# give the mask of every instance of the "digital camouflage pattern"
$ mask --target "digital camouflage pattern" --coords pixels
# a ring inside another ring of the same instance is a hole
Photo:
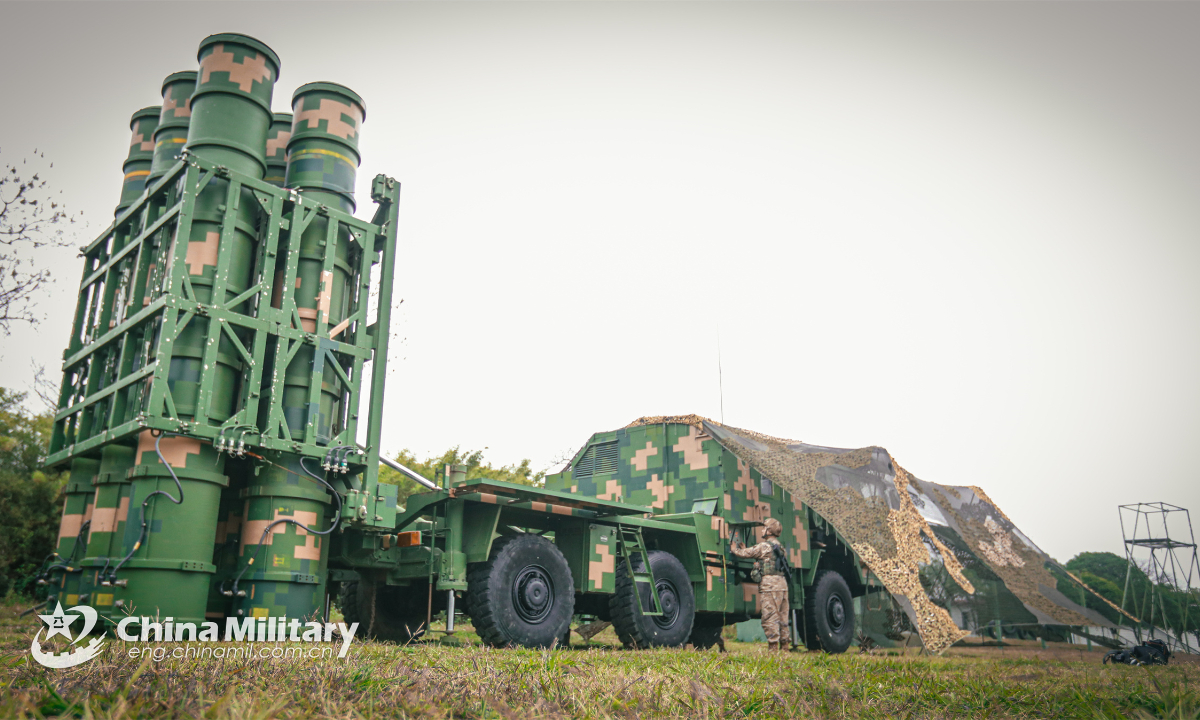
[[[761,563],[763,577],[760,583],[760,592],[762,605],[761,622],[763,630],[770,647],[777,648],[784,648],[790,644],[791,635],[789,617],[791,612],[788,594],[788,584],[782,568],[778,567],[776,547],[781,547],[777,536],[771,530],[778,530],[781,524],[776,519],[770,518],[765,525],[765,540],[749,548],[734,544],[730,551],[738,557],[751,559]]]
[[[287,145],[291,136],[293,117],[291,113],[274,113],[272,123],[269,130],[265,150],[265,156],[267,164],[267,172],[263,179],[267,182],[278,187],[284,187],[286,178],[287,158]]]
[[[700,547],[728,548],[728,541],[737,531],[754,543],[763,541],[763,521],[772,517],[781,521],[782,535],[780,541],[793,568],[814,568],[820,553],[810,544],[811,515],[787,490],[777,487],[756,469],[729,451],[704,427],[699,416],[643,418],[620,430],[595,434],[564,471],[547,477],[545,488],[650,507],[654,517],[681,515],[696,524]],[[731,567],[732,554],[709,551],[703,560],[704,580],[695,584],[697,612],[721,613],[733,617],[758,616],[762,609],[760,585],[738,578]],[[589,567],[589,576],[606,589],[614,581],[614,547],[597,547]],[[864,588],[877,584],[873,578],[855,563],[852,572]],[[792,604],[802,601],[802,594],[792,599]]]
[[[354,549],[367,548],[396,523],[396,487],[377,483],[388,332],[372,333],[366,325],[386,329],[390,319],[399,183],[380,174],[370,185],[378,209],[372,222],[346,214],[353,185],[289,192],[278,187],[291,127],[289,114],[272,130],[271,100],[280,62],[271,48],[245,35],[219,34],[200,42],[197,70],[170,74],[162,84],[163,106],[137,113],[126,172],[131,183],[159,161],[165,181],[146,188],[127,186],[132,202],[113,224],[84,248],[82,276],[46,465],[73,468],[60,523],[59,552],[43,573],[55,598],[94,607],[109,622],[132,613],[171,616],[180,621],[249,614],[311,616],[322,609],[331,537],[318,534],[333,525],[333,495],[347,499],[339,520]],[[356,143],[362,104],[357,98],[353,133],[341,132],[346,118],[311,117],[312,131]],[[300,394],[295,422],[283,412],[286,391]],[[363,558],[352,553],[338,570],[351,576]],[[275,187],[263,180],[269,151],[276,169]],[[372,279],[378,282],[379,305],[367,313]],[[285,281],[274,287],[277,259]],[[365,437],[368,450],[357,452],[354,440]],[[335,456],[341,473],[326,471]],[[364,379],[367,362],[379,372]],[[262,528],[283,519],[264,537]]]
[[[331,83],[309,83],[294,91],[291,134],[286,139],[286,187],[294,188],[304,196],[348,212],[353,212],[355,178],[359,160],[357,146],[364,114],[361,98],[347,87]],[[351,244],[348,229],[341,232],[335,247],[336,257],[331,264],[324,261],[329,222],[327,217],[315,216],[301,235],[295,281],[291,288],[282,280],[289,258],[280,256],[276,266],[278,301],[272,304],[280,308],[284,296],[294,301],[303,329],[315,333],[317,326],[333,326],[327,332],[330,339],[336,338],[349,326],[345,311],[349,306],[347,295],[353,292],[354,267],[350,260]],[[315,351],[308,346],[301,348],[286,369],[284,411],[290,430],[295,434],[307,421],[310,410],[309,386]],[[341,388],[334,368],[325,367],[323,389],[317,408],[317,439],[327,441],[335,418],[341,414]],[[270,151],[278,148],[278,142],[266,145]]]
[[[347,212],[353,212],[355,206],[353,194],[360,157],[358,148],[361,126],[365,118],[365,106],[361,98],[349,88],[333,83],[318,82],[300,86],[292,96],[293,124],[287,146],[286,186],[306,192],[317,192],[322,200],[330,204],[341,203]]]
[[[791,613],[788,592],[784,590],[762,590],[761,626],[770,648],[787,649],[791,643],[791,633],[789,617]]]
[[[655,516],[698,512],[709,516],[705,528],[714,541],[728,539],[739,523],[761,523],[770,516],[783,522],[782,543],[794,569],[814,569],[821,557],[813,539],[820,531],[853,549],[855,566],[848,579],[856,596],[881,583],[919,632],[927,649],[939,653],[973,630],[999,619],[1006,624],[1112,625],[1096,612],[1084,608],[1055,589],[1059,580],[1070,576],[1034,544],[976,487],[939,485],[914,478],[881,447],[846,449],[818,446],[727,426],[695,415],[645,417],[620,430],[595,434],[564,471],[547,479],[548,488],[651,506]],[[697,587],[697,611],[761,614],[763,589],[730,573],[726,559],[713,554],[705,559],[705,585]],[[753,541],[762,541],[762,527],[753,526]],[[791,607],[801,606],[803,597],[792,597]]]
[[[154,135],[153,160],[148,178],[149,183],[162,176],[177,162],[186,142],[191,118],[191,100],[196,84],[197,73],[193,71],[175,72],[165,78],[162,87],[163,103],[158,125]]]
[[[160,107],[154,106],[138,110],[131,118],[130,125],[132,136],[127,157],[123,165],[123,184],[119,203],[115,210],[115,215],[119,215],[135,201],[143,193],[152,162],[154,145],[152,138],[159,121]]]
[[[186,147],[190,151],[245,175],[261,179],[266,172],[265,149],[268,131],[272,121],[271,101],[280,66],[279,59],[271,49],[256,39],[237,34],[219,34],[207,37],[201,44],[198,55],[200,66],[195,90],[191,99],[191,119]]]

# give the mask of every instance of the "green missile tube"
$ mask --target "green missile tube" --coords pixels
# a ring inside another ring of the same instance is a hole
[[[224,458],[209,442],[190,437],[167,434],[160,436],[147,429],[140,434],[135,464],[129,473],[131,481],[121,546],[124,552],[113,560],[113,576],[120,579],[112,587],[115,612],[136,608],[139,615],[173,616],[177,622],[204,622],[207,610],[210,580],[216,568],[212,562],[215,525],[222,489],[229,483],[224,471]]]
[[[191,116],[186,151],[260,180],[266,170],[265,155],[266,136],[271,121],[270,100],[280,61],[272,50],[257,40],[242,35],[224,34],[209,36],[201,43],[199,52],[200,70],[191,102]],[[221,225],[228,188],[227,182],[216,177],[197,198],[187,252],[189,279],[199,303],[222,303],[246,291],[252,281],[256,248],[257,203],[250,191],[244,190],[236,216],[237,231],[228,243],[221,243]],[[207,318],[194,317],[177,339],[169,373],[172,392],[180,417],[194,417],[199,390],[198,382],[210,323]],[[217,363],[208,414],[211,421],[222,422],[232,414],[241,373],[241,362],[234,343],[222,335],[218,348]],[[224,297],[212,297],[218,254],[231,254]],[[248,312],[246,303],[234,310]]]
[[[133,114],[130,124],[132,135],[128,156],[123,165],[124,178],[119,203],[114,212],[114,216],[118,216],[135,201],[140,197],[145,188],[153,157],[153,135],[158,124],[161,108],[156,106],[141,109]]]
[[[134,447],[113,442],[103,448],[98,470],[93,480],[95,495],[92,508],[79,586],[80,603],[92,604],[104,618],[118,621],[120,613],[114,611],[115,596],[111,586],[101,584],[107,580],[101,577],[118,562],[129,509],[129,484],[127,475],[134,463]]]
[[[248,36],[237,34],[215,34],[201,41],[198,55],[200,70],[195,91],[192,97],[192,115],[187,144],[189,152],[243,174],[262,179],[266,170],[264,151],[267,133],[272,121],[271,101],[280,66],[279,57],[265,44]]]
[[[65,497],[58,538],[55,564],[63,566],[58,572],[57,586],[54,591],[55,599],[68,606],[78,604],[79,588],[82,572],[80,564],[85,555],[86,536],[95,494],[93,484],[99,468],[99,460],[90,458],[75,458],[72,462],[68,481],[63,490]]]
[[[191,116],[191,99],[196,85],[197,71],[181,71],[167,76],[162,85],[163,103],[158,125],[154,135],[154,154],[147,183],[151,183],[164,174],[177,162],[187,140]]]
[[[239,596],[235,599],[237,616],[264,617],[285,616],[293,618],[311,617],[323,611],[326,588],[326,571],[329,553],[327,536],[312,533],[294,523],[319,531],[327,531],[332,521],[329,503],[330,497],[324,486],[309,475],[301,465],[301,456],[290,453],[267,452],[256,476],[250,477],[242,494],[246,499],[245,519],[242,524],[240,565],[244,570],[238,584]],[[308,468],[323,476],[319,461],[308,457],[304,462]],[[286,518],[295,522],[276,522]]]
[[[177,622],[203,622],[209,605],[215,538],[222,491],[230,482],[225,471],[226,458],[209,441],[183,435],[154,435],[147,430],[140,435],[129,488],[120,552],[108,556],[113,566],[98,575],[98,582],[115,596],[113,611],[174,617]],[[199,46],[199,62],[185,150],[195,156],[256,179],[263,178],[271,97],[280,62],[265,44],[244,35],[223,34],[206,37]],[[257,203],[251,191],[243,190],[235,213],[232,238],[221,234],[230,185],[227,180],[213,177],[196,199],[186,249],[188,279],[198,303],[223,304],[249,288],[255,264],[258,216]],[[209,337],[210,319],[197,314],[176,338],[167,377],[178,417],[186,420],[197,417],[202,366]],[[233,414],[242,375],[242,362],[234,343],[223,333],[216,333],[216,364],[204,375],[210,400],[206,412],[210,423],[222,423]],[[220,257],[229,257],[224,294],[215,297],[216,269]],[[248,302],[232,309],[248,313]],[[110,594],[96,590],[96,597],[108,600]],[[104,614],[99,601],[92,602]]]
[[[287,187],[294,188],[327,204],[352,213],[355,207],[354,190],[356,174],[360,159],[358,147],[361,125],[365,118],[365,104],[357,93],[339,84],[324,82],[315,82],[300,86],[292,97],[293,117],[292,135],[288,143]]]
[[[365,118],[365,104],[360,96],[344,86],[322,81],[301,86],[293,95],[293,127],[287,150],[287,187],[295,189],[305,196],[349,213],[355,210],[354,187],[360,158],[358,147],[361,125]],[[297,287],[281,289],[293,293],[303,328],[311,332],[317,331],[318,318],[327,327],[325,337],[335,336],[348,313],[352,279],[349,236],[344,232],[337,238],[333,270],[323,277],[324,246],[329,219],[319,216],[302,233],[298,262]],[[308,395],[314,351],[306,344],[285,370],[283,411],[291,434],[303,433],[309,419]],[[316,441],[327,444],[333,431],[334,420],[341,415],[342,394],[335,370],[326,367],[322,379],[322,391],[316,417]]]
[[[286,178],[287,156],[287,145],[291,135],[293,117],[292,113],[274,113],[265,148],[265,154],[267,165],[267,170],[263,180],[278,187],[284,187]]]
[[[246,594],[238,599],[238,613],[257,617],[286,615],[292,617],[311,616],[322,610],[326,590],[324,577],[328,558],[327,539],[295,524],[319,531],[328,529],[329,493],[308,471],[324,473],[312,458],[304,468],[300,456],[289,453],[269,453],[264,467],[244,492],[247,502],[241,549],[246,578],[238,589]],[[365,113],[363,100],[348,88],[330,83],[310,83],[299,88],[293,96],[293,122],[287,146],[286,187],[294,188],[307,197],[346,212],[354,212],[354,181],[359,162],[358,139]],[[329,218],[317,216],[300,237],[296,286],[278,289],[276,308],[286,292],[296,303],[304,330],[315,332],[320,322],[332,336],[348,313],[349,287],[352,278],[348,233],[337,236],[333,272],[323,272]],[[291,433],[301,437],[310,419],[308,400],[315,351],[307,344],[298,350],[284,373],[283,412]],[[328,443],[332,435],[334,418],[341,415],[342,392],[335,372],[325,368],[316,419],[316,442]],[[276,277],[281,279],[286,258],[280,257]],[[264,529],[284,518],[295,520],[274,525],[264,539]]]

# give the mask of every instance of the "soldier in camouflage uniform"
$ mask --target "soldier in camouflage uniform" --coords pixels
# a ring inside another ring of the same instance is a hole
[[[739,557],[753,559],[761,562],[762,578],[759,588],[762,626],[768,642],[768,650],[786,650],[790,648],[789,599],[786,571],[779,558],[784,553],[777,553],[776,548],[783,549],[778,540],[782,530],[781,524],[776,518],[768,518],[764,524],[763,542],[748,548],[735,537],[731,542],[731,551]]]

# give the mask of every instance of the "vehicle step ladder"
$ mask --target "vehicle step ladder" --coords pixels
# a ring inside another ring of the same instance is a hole
[[[633,579],[636,597],[639,611],[645,616],[663,616],[662,607],[640,527],[634,526],[618,525],[621,543],[621,551],[628,574]],[[639,583],[648,583],[649,587],[652,612],[647,612],[642,601],[642,594],[636,585]],[[634,572],[633,559],[635,553],[641,557],[643,572]]]

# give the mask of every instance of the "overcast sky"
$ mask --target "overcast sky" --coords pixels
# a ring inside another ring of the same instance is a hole
[[[789,3],[427,4],[2,2],[0,6],[0,153],[9,161],[44,151],[52,185],[91,223],[78,244],[103,231],[118,200],[131,112],[160,102],[160,81],[171,72],[195,68],[199,40],[212,32],[244,32],[267,42],[283,60],[274,106],[284,112],[296,86],[319,79],[348,84],[367,101],[359,179],[360,216],[369,217],[368,182],[379,172],[402,181],[400,262],[383,447],[431,454],[457,444],[507,464],[528,456],[541,468],[591,435],[649,414],[697,413],[721,420],[717,350],[720,336],[725,422],[774,435],[840,447],[883,446],[920,479],[981,486],[1033,540],[1061,561],[1088,549],[1122,552],[1117,504],[1159,500],[1200,509],[1193,457],[1200,432],[1200,83],[1200,5],[1192,3]],[[0,385],[30,387],[30,358],[58,369],[75,301],[80,262],[65,251],[39,258],[60,273],[41,327],[1,338]]]

